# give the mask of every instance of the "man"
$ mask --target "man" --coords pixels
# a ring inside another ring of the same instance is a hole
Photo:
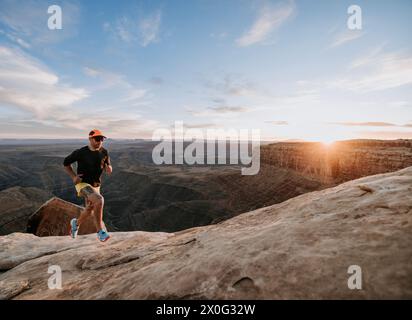
[[[65,170],[72,179],[79,197],[84,197],[86,202],[86,208],[82,212],[78,219],[75,218],[71,220],[70,225],[71,234],[72,238],[76,238],[79,228],[84,220],[88,215],[93,214],[96,227],[98,231],[97,234],[98,239],[103,242],[108,240],[110,236],[105,229],[102,219],[103,213],[104,199],[100,193],[101,177],[104,170],[107,174],[112,174],[112,168],[107,150],[102,146],[104,138],[106,138],[100,130],[95,129],[89,132],[89,145],[76,150],[66,157],[63,162]],[[72,163],[77,162],[77,175],[73,170]]]

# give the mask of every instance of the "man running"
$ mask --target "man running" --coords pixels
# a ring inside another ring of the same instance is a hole
[[[75,218],[71,220],[70,225],[71,234],[72,238],[76,238],[80,226],[84,220],[89,214],[93,214],[96,227],[98,231],[97,234],[98,239],[103,242],[108,240],[110,236],[105,229],[102,219],[103,215],[104,197],[100,194],[101,176],[104,170],[107,174],[112,174],[112,168],[107,150],[102,147],[103,141],[106,138],[101,131],[95,129],[89,132],[89,145],[76,150],[64,159],[64,169],[72,179],[79,197],[84,197],[86,202],[86,206],[78,219]],[[72,163],[77,162],[77,175],[73,170]]]

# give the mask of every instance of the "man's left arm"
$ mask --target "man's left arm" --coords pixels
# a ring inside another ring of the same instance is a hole
[[[110,159],[109,154],[107,154],[105,162],[105,169],[106,173],[110,175],[112,173],[113,169],[111,164],[111,160]]]

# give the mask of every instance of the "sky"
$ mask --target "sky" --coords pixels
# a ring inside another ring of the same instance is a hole
[[[72,1],[0,0],[0,138],[84,138],[91,129],[98,128],[111,138],[151,138],[155,129],[172,127],[176,121],[182,121],[187,129],[224,129],[247,130],[260,129],[262,140],[292,140],[329,141],[358,138],[389,139],[412,138],[412,0],[380,1],[287,0],[283,1],[255,0]],[[348,28],[348,6],[357,4],[362,9],[362,29],[353,31]],[[48,29],[48,8],[58,4],[62,10],[62,29],[52,30]]]

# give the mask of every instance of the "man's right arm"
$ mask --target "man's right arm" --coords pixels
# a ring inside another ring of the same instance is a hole
[[[82,175],[76,175],[72,167],[72,163],[78,161],[79,155],[79,150],[75,150],[75,151],[65,158],[63,162],[64,168],[64,169],[68,175],[69,175],[72,180],[74,184],[80,183],[82,181],[81,178]]]

